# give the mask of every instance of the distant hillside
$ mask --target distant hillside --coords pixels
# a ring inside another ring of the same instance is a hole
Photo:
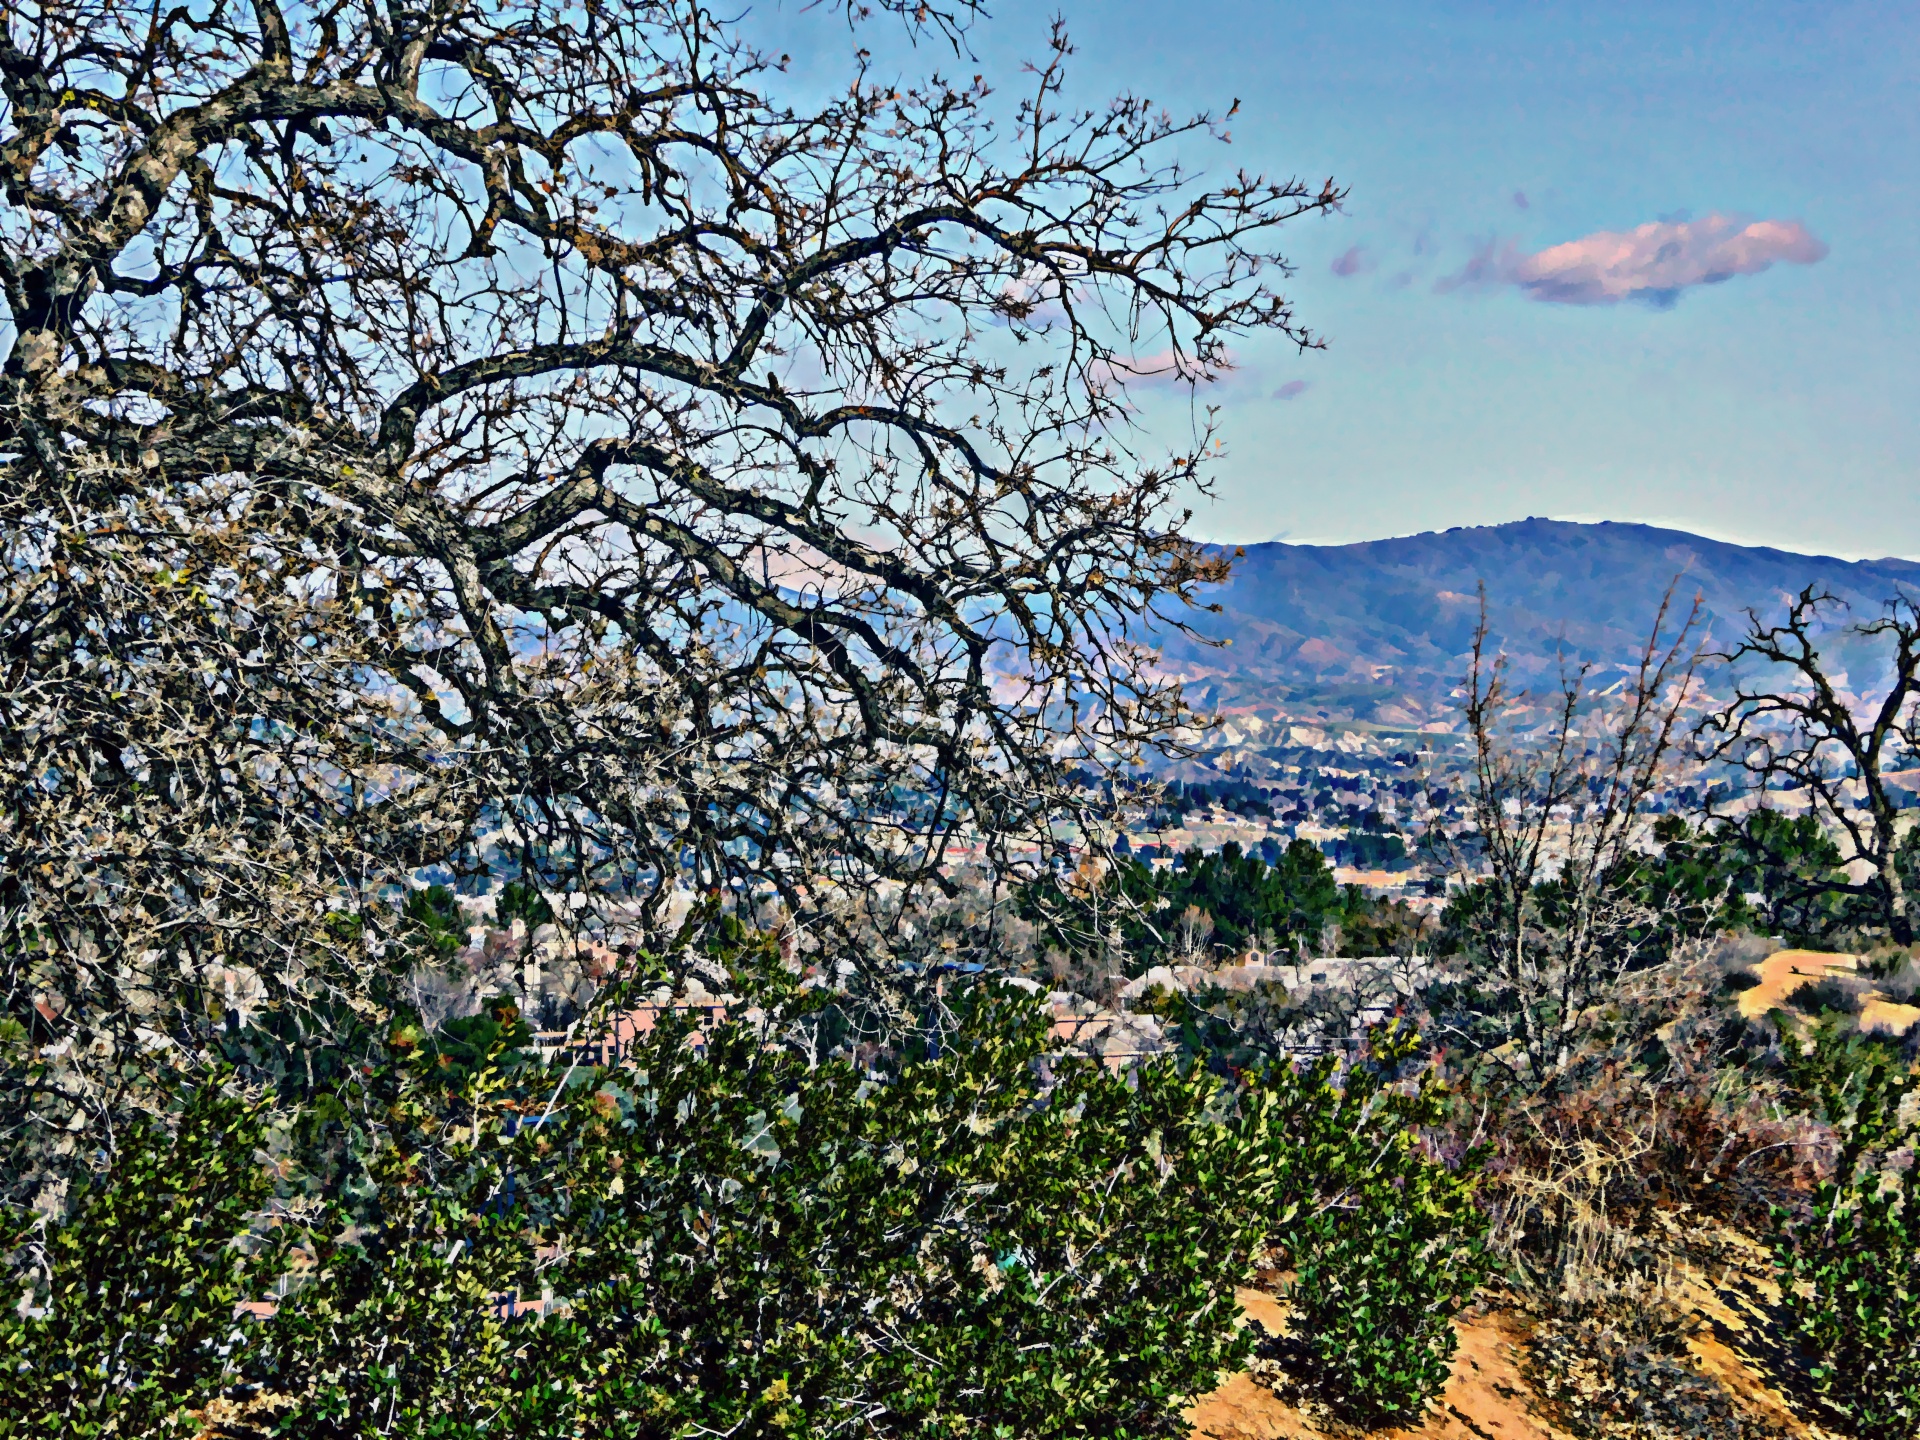
[[[1544,679],[1553,672],[1555,651],[1605,667],[1630,662],[1643,642],[1662,593],[1678,574],[1682,604],[1701,594],[1711,637],[1730,642],[1743,630],[1747,608],[1774,615],[1810,581],[1824,584],[1866,617],[1903,588],[1920,593],[1920,563],[1896,559],[1853,562],[1719,542],[1679,531],[1627,523],[1584,524],[1532,519],[1344,546],[1248,545],[1231,581],[1212,596],[1223,613],[1202,617],[1201,632],[1232,643],[1218,650],[1177,639],[1166,647],[1167,667],[1191,680],[1191,693],[1205,705],[1409,726],[1443,718],[1451,709],[1446,699],[1461,677],[1477,614],[1476,588],[1484,581],[1493,631],[1521,678]]]

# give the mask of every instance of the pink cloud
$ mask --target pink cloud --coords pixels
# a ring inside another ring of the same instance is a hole
[[[1304,380],[1296,379],[1283,384],[1275,390],[1270,398],[1278,400],[1290,400],[1305,392],[1310,386],[1311,382]]]
[[[1511,285],[1538,301],[1582,305],[1609,304],[1632,298],[1667,307],[1687,288],[1762,272],[1777,262],[1812,265],[1828,255],[1828,246],[1798,221],[1763,220],[1750,222],[1722,214],[1710,214],[1697,220],[1669,220],[1644,224],[1625,232],[1602,231],[1530,254],[1522,253],[1510,242],[1489,242],[1480,248],[1460,272],[1437,283],[1441,291]]]
[[[1331,272],[1336,276],[1345,278],[1373,269],[1373,263],[1363,246],[1356,244],[1334,259],[1331,265]]]

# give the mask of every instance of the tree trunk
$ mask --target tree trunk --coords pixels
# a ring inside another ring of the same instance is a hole
[[[1896,945],[1906,946],[1913,943],[1914,933],[1905,898],[1903,881],[1899,873],[1898,858],[1898,843],[1896,838],[1888,843],[1880,863],[1881,877],[1888,912],[1887,917],[1890,935]]]

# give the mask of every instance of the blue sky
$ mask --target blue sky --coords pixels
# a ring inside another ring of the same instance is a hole
[[[1852,556],[1920,553],[1920,6],[1867,4],[1282,4],[1248,0],[1061,0],[1078,51],[1073,89],[1083,101],[1128,88],[1180,109],[1242,102],[1230,146],[1191,154],[1210,165],[1334,177],[1352,189],[1345,215],[1300,224],[1290,238],[1291,294],[1330,349],[1305,356],[1259,344],[1241,352],[1242,371],[1216,392],[1229,444],[1214,500],[1201,502],[1194,528],[1212,539],[1344,541],[1540,515],[1657,521],[1730,539]],[[1665,223],[1644,245],[1677,239],[1707,257],[1670,286],[1611,303],[1563,303],[1541,279],[1543,250]],[[1005,5],[973,38],[986,71],[1013,89],[1018,60],[1039,54],[1050,9]],[[1715,245],[1755,221],[1748,269],[1718,283],[1687,283],[1716,270]],[[1479,255],[1481,284],[1456,283]]]

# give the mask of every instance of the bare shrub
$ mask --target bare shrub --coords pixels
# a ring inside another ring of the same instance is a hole
[[[1783,1107],[1778,1083],[1763,1065],[1776,1043],[1770,1027],[1745,1023],[1725,1009],[1714,960],[1703,955],[1692,962],[1639,973],[1620,998],[1610,1033],[1599,1035],[1555,1086],[1529,1093],[1510,1092],[1487,1110],[1483,1124],[1491,1147],[1486,1197],[1494,1217],[1491,1242],[1522,1290],[1535,1297],[1594,1303],[1654,1283],[1687,1251],[1690,1233],[1710,1247],[1714,1225],[1763,1232],[1773,1205],[1793,1201],[1810,1187],[1826,1162],[1829,1138],[1824,1127]]]
[[[1680,730],[1700,656],[1695,637],[1701,602],[1676,615],[1670,587],[1634,667],[1621,685],[1600,687],[1588,665],[1564,665],[1557,692],[1543,697],[1514,693],[1507,682],[1505,657],[1494,650],[1484,600],[1470,655],[1463,706],[1472,748],[1469,800],[1471,835],[1446,837],[1465,889],[1449,910],[1461,945],[1457,965],[1488,997],[1476,1022],[1501,1032],[1534,1084],[1545,1082],[1572,1061],[1597,1010],[1624,974],[1656,959],[1673,938],[1675,916],[1640,880],[1651,837],[1645,810],[1654,793],[1671,778]]]

